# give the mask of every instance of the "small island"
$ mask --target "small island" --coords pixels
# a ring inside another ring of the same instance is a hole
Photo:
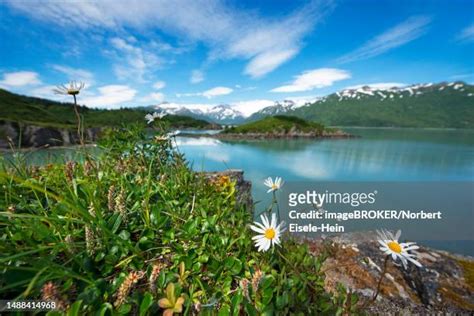
[[[212,136],[223,139],[249,139],[272,138],[347,138],[354,137],[353,135],[346,133],[341,130],[333,128],[328,128],[319,123],[307,121],[297,117],[291,116],[275,115],[277,116],[267,117],[258,121],[224,129],[223,131]]]

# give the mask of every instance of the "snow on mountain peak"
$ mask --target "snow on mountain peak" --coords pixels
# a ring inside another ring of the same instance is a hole
[[[296,109],[300,107],[320,102],[323,103],[334,97],[339,101],[352,99],[355,100],[363,100],[367,98],[377,98],[381,101],[387,100],[392,101],[399,99],[411,97],[416,97],[430,91],[444,91],[448,89],[457,91],[462,94],[466,88],[466,84],[461,82],[455,82],[435,84],[429,83],[408,85],[400,83],[393,82],[391,83],[385,83],[367,84],[348,87],[335,93],[322,97],[311,96],[286,98],[280,101],[273,101],[264,99],[258,100],[244,101],[227,104],[184,104],[164,102],[155,106],[156,110],[167,114],[186,115],[219,123],[230,124],[241,122],[254,114],[274,115],[288,112]]]

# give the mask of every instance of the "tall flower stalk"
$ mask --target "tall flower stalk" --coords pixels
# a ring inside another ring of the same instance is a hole
[[[70,81],[69,86],[63,85],[58,85],[54,90],[53,88],[54,93],[61,95],[72,95],[74,100],[74,110],[76,118],[77,124],[77,134],[81,145],[84,146],[81,117],[78,109],[77,102],[77,96],[80,92],[86,85],[82,82]]]
[[[379,239],[377,240],[380,245],[380,249],[385,255],[383,267],[380,278],[377,283],[377,287],[371,301],[368,303],[374,302],[377,298],[380,292],[382,281],[386,273],[389,260],[390,256],[395,262],[398,258],[402,263],[405,270],[409,261],[421,269],[422,266],[418,260],[417,262],[417,255],[409,252],[414,251],[420,248],[414,242],[410,242],[402,243],[398,241],[401,235],[401,230],[398,230],[394,236],[390,231],[384,230],[380,230],[382,231],[377,231]]]

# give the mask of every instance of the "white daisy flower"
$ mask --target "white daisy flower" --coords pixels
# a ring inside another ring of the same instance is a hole
[[[254,231],[259,234],[253,237],[252,237],[259,252],[268,250],[274,245],[280,245],[280,235],[286,230],[282,227],[284,224],[282,221],[278,226],[277,223],[276,216],[274,213],[272,214],[271,223],[266,215],[261,215],[261,219],[262,223],[254,222],[254,225],[250,225],[250,228]]]
[[[152,124],[150,123],[154,122],[155,118],[153,115],[154,114],[146,114],[145,116],[145,120],[147,120],[147,124]]]
[[[159,113],[156,112],[152,114],[155,116],[153,117],[161,119],[167,115],[167,114],[163,112]]]
[[[264,181],[264,185],[265,185],[270,188],[269,189],[267,192],[268,193],[275,191],[281,188],[283,184],[282,178],[280,177],[276,177],[274,182],[271,177],[269,177]]]
[[[161,119],[168,114],[164,113],[161,113],[155,112],[154,113],[145,115],[145,119],[147,120],[147,124],[150,124],[155,121],[154,120],[158,118],[159,119]]]
[[[386,255],[390,255],[395,262],[399,257],[405,269],[409,261],[419,267],[423,266],[416,260],[416,254],[411,254],[407,251],[416,250],[420,248],[413,242],[401,243],[397,242],[401,234],[401,230],[398,230],[395,236],[389,231],[383,230],[377,232],[379,236],[378,242],[381,244],[380,250],[384,252]]]
[[[86,85],[82,82],[77,83],[76,81],[71,81],[68,86],[64,85],[60,85],[53,89],[54,93],[64,95],[72,95],[74,96],[80,93],[80,92],[85,86]]]

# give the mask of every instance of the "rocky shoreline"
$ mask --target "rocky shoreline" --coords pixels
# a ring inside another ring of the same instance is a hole
[[[25,148],[32,148],[56,146],[67,146],[76,145],[80,143],[75,129],[47,127],[0,120],[0,149],[10,149],[11,146]],[[102,128],[98,127],[84,129],[84,135],[85,141],[89,143],[96,141],[102,132]]]
[[[322,134],[314,132],[307,133],[297,132],[292,132],[292,131],[285,133],[286,132],[262,133],[227,133],[203,134],[190,134],[182,133],[181,136],[192,137],[209,137],[226,140],[234,140],[257,139],[294,139],[298,138],[317,139],[331,138],[332,139],[340,139],[355,138],[359,137],[342,131],[338,130],[333,132],[325,131]]]

